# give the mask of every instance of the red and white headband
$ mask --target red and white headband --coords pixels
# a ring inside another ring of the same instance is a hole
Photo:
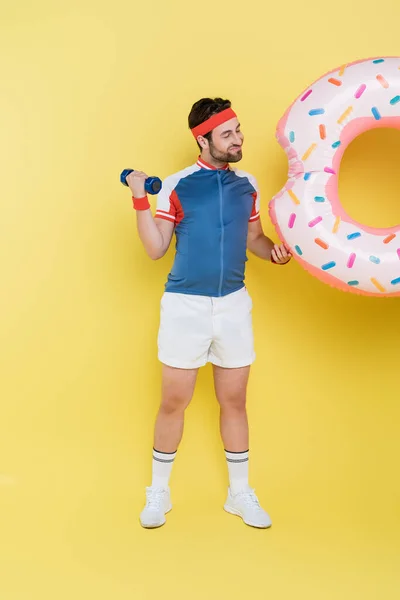
[[[228,108],[212,116],[208,119],[199,125],[190,130],[195,138],[199,136],[203,136],[205,135],[220,125],[227,121],[237,117],[236,113],[234,112],[232,108]]]

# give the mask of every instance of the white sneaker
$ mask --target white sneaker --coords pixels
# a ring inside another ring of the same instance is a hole
[[[233,495],[229,487],[227,500],[224,506],[225,511],[234,515],[240,516],[247,525],[259,528],[266,528],[271,527],[272,523],[269,515],[264,511],[260,505],[254,490],[251,489],[242,491],[235,495]]]
[[[147,487],[146,490],[146,505],[140,515],[140,523],[145,528],[155,528],[160,527],[165,524],[166,521],[165,516],[172,508],[170,497],[170,489],[162,489]]]

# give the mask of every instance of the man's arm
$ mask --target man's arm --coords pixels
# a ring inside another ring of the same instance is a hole
[[[170,245],[174,230],[174,223],[169,221],[153,217],[150,209],[143,211],[137,211],[137,227],[139,236],[146,251],[150,258],[154,260],[157,260],[163,257],[166,253]]]
[[[290,261],[291,256],[283,244],[280,246],[276,244],[264,234],[260,217],[260,196],[258,184],[256,180],[253,176],[249,175],[249,180],[254,189],[253,200],[253,206],[248,226],[248,236],[247,247],[252,253],[261,258],[269,261],[275,264],[285,264]]]
[[[174,229],[174,222],[163,219],[154,218],[150,209],[144,185],[147,177],[145,173],[135,171],[127,176],[127,182],[131,190],[133,196],[134,206],[136,209],[138,234],[147,253],[151,259],[156,260],[162,258],[168,250],[172,237]]]
[[[291,256],[283,244],[281,246],[275,245],[273,241],[264,234],[262,226],[261,220],[260,218],[255,221],[249,222],[248,229],[247,248],[254,254],[260,258],[270,261],[277,264],[285,264],[290,261]]]

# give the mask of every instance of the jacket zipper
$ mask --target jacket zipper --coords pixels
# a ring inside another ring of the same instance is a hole
[[[220,280],[218,294],[221,297],[223,280],[224,262],[224,236],[223,213],[223,197],[221,177],[220,171],[217,171],[218,184],[219,190],[220,217],[221,231],[220,254]]]

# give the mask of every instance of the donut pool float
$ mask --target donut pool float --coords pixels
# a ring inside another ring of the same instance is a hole
[[[340,164],[344,151],[354,138],[365,131],[380,127],[400,129],[400,57],[385,57],[362,60],[342,66],[324,75],[303,92],[288,109],[278,124],[276,134],[278,142],[286,152],[289,163],[288,181],[284,187],[269,203],[269,213],[280,239],[290,250],[293,256],[303,267],[322,281],[342,290],[370,296],[400,296],[400,225],[389,228],[373,228],[357,222],[346,213],[340,202],[338,192],[338,180]]]

